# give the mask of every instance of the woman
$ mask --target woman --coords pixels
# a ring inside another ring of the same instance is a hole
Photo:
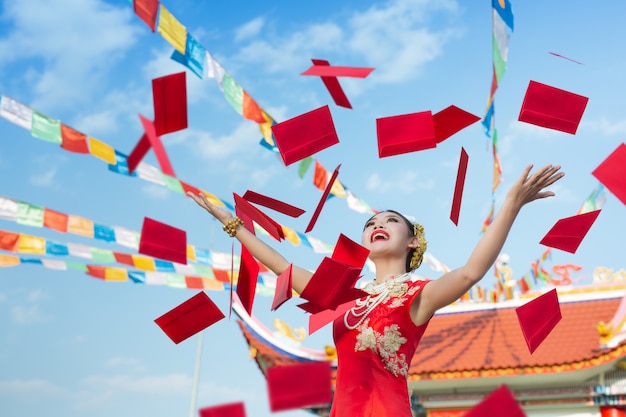
[[[534,200],[554,196],[553,192],[543,190],[563,177],[560,166],[547,165],[530,176],[533,165],[529,165],[510,189],[501,208],[491,224],[476,246],[465,265],[449,272],[434,281],[412,281],[410,273],[420,265],[426,248],[423,228],[394,211],[384,211],[370,218],[365,225],[362,236],[362,245],[369,250],[369,258],[375,264],[376,278],[364,289],[370,295],[356,301],[354,306],[334,322],[333,333],[338,355],[336,386],[330,417],[353,417],[357,416],[394,417],[412,417],[407,386],[408,367],[428,323],[436,311],[460,298],[488,272],[502,248],[516,216],[524,205]],[[241,226],[242,222],[227,211],[212,205],[202,193],[198,196],[188,193],[196,202],[224,224],[224,230],[239,240],[261,262],[276,274],[281,273],[291,264],[271,247]],[[294,265],[292,271],[293,289],[301,294],[313,273]]]

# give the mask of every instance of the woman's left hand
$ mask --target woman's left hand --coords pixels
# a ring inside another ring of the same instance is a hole
[[[512,186],[507,194],[507,199],[510,199],[519,207],[538,199],[554,196],[554,192],[545,190],[545,188],[553,184],[564,176],[564,172],[560,172],[560,166],[546,165],[533,174],[529,176],[530,172],[534,166],[528,165],[520,177]]]

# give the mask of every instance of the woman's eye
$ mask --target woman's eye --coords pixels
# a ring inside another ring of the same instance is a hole
[[[393,222],[397,222],[398,220],[398,219],[391,217],[393,218],[389,218],[388,221]]]

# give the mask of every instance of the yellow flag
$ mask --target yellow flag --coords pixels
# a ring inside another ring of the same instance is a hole
[[[68,232],[74,234],[94,238],[94,224],[92,220],[70,214],[68,217]]]
[[[197,260],[196,254],[195,251],[195,246],[190,244],[187,244],[186,249],[186,253],[187,259],[192,260],[190,261],[196,262]]]
[[[45,240],[44,238],[28,235],[20,234],[18,241],[18,253],[45,254]]]
[[[19,257],[11,255],[0,255],[0,267],[8,267],[18,265],[20,264],[20,261]]]
[[[109,164],[116,165],[117,161],[116,162],[115,152],[114,148],[107,144],[99,140],[92,137],[88,137],[89,145],[89,150],[90,154],[94,156],[103,160]]]
[[[127,281],[128,279],[127,272],[124,268],[105,267],[105,280],[108,281]]]
[[[131,255],[133,260],[134,266],[138,268],[139,269],[146,271],[156,271],[156,267],[155,264],[154,259],[148,257],[137,255]]]
[[[160,7],[158,32],[179,52],[184,56],[186,52],[186,48],[187,32],[186,27],[179,22],[161,3]]]
[[[294,246],[298,246],[301,242],[301,240],[299,236],[296,231],[283,225],[281,225],[286,240],[293,244]]]

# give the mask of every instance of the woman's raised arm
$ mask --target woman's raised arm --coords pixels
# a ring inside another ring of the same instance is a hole
[[[244,227],[236,227],[234,237],[238,239],[249,251],[256,259],[276,274],[278,275],[287,269],[290,263],[278,252]],[[212,204],[203,193],[196,195],[188,191],[187,195],[224,225],[228,224],[233,218],[232,214],[228,211]],[[292,270],[292,287],[296,292],[301,293],[310,280],[312,273],[306,269],[293,265]]]

